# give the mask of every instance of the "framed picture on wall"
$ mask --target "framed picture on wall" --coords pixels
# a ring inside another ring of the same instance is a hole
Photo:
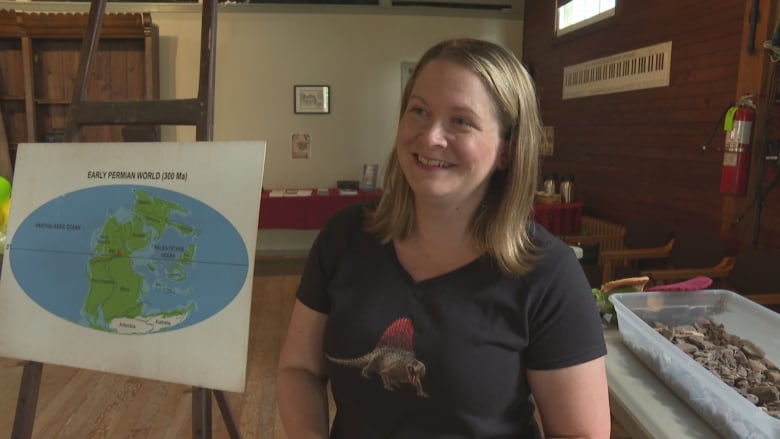
[[[330,112],[330,95],[329,91],[330,87],[326,85],[296,85],[294,88],[294,112],[297,114],[326,114]]]
[[[310,133],[293,133],[292,136],[291,151],[293,159],[309,159],[311,151],[311,137]]]

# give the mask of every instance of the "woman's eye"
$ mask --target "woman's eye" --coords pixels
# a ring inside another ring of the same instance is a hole
[[[465,118],[454,118],[454,123],[457,125],[465,126],[469,127],[473,126],[473,125],[470,120],[469,120]]]
[[[409,112],[413,114],[419,115],[423,115],[427,114],[425,110],[419,107],[410,107],[408,111]]]

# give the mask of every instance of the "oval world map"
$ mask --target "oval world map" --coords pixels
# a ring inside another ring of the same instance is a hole
[[[10,267],[21,288],[36,303],[54,315],[92,329],[120,334],[148,334],[184,328],[208,319],[223,310],[239,293],[248,275],[248,254],[244,240],[232,224],[221,214],[201,201],[171,190],[147,186],[129,185],[105,185],[71,192],[48,201],[22,220],[10,244]]]

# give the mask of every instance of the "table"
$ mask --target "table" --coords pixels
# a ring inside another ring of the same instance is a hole
[[[670,389],[625,346],[617,329],[609,328],[604,331],[608,351],[606,363],[611,409],[613,415],[617,420],[634,439],[645,438],[696,438],[709,439],[721,437],[696,413]]]
[[[338,189],[330,188],[327,195],[319,195],[313,188],[308,196],[290,196],[272,197],[269,190],[264,190],[261,195],[258,229],[283,229],[316,230],[320,229],[331,215],[341,209],[355,203],[369,200],[381,196],[381,190],[368,192],[360,190],[355,195],[342,195]]]

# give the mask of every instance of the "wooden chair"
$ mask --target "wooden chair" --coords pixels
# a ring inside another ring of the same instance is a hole
[[[735,263],[735,257],[726,255],[726,246],[719,238],[705,234],[693,232],[676,233],[673,245],[668,256],[664,261],[666,267],[656,269],[642,270],[641,274],[649,277],[651,285],[659,285],[682,281],[699,276],[709,277],[718,284],[724,282],[731,272]]]
[[[780,250],[747,250],[731,257],[726,257],[719,263],[711,267],[646,271],[645,273],[654,283],[664,283],[684,280],[699,276],[711,277],[715,282],[713,286],[736,292],[755,302],[780,312],[780,259]]]
[[[590,216],[583,215],[581,219],[581,226],[580,233],[566,235],[562,237],[567,244],[582,247],[584,254],[581,260],[583,269],[592,287],[600,287],[602,283],[602,274],[601,253],[604,251],[624,249],[625,226]]]
[[[568,234],[563,237],[564,241],[571,245],[582,246],[594,244],[599,246],[599,251],[608,250],[615,250],[623,248],[623,241],[625,233],[625,229],[622,225],[586,215],[583,215],[581,219],[581,229],[579,234]]]
[[[648,267],[647,261],[655,261],[667,259],[671,253],[674,242],[674,234],[671,228],[660,222],[646,219],[641,219],[626,222],[622,249],[600,251],[600,262],[602,266],[602,284],[616,279],[640,276],[640,271]]]

